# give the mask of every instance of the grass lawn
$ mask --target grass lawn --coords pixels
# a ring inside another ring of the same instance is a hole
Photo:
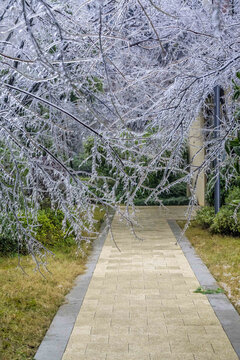
[[[237,310],[240,314],[240,238],[236,237],[217,235],[213,235],[207,230],[203,229],[193,221],[186,232],[186,236],[194,247],[197,253],[201,258],[217,281],[222,289],[224,289],[226,294]],[[183,228],[185,221],[178,221],[179,226]]]
[[[58,308],[64,301],[64,297],[72,287],[74,283],[74,279],[80,274],[84,272],[87,255],[84,257],[76,253],[77,247],[73,246],[65,252],[64,249],[54,251],[56,257],[50,258],[48,268],[52,273],[45,273],[46,280],[38,272],[34,272],[34,264],[31,256],[22,256],[22,264],[28,275],[25,275],[17,266],[18,261],[17,256],[9,257],[0,257],[0,360],[29,360],[33,358]],[[97,210],[94,217],[99,221],[96,225],[96,230],[99,229],[104,217],[104,212]],[[87,248],[86,254],[90,253],[90,248]]]

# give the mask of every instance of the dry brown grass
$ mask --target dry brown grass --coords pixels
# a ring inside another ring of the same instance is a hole
[[[56,259],[49,259],[49,269],[53,274],[46,274],[46,280],[37,272],[32,271],[34,265],[30,257],[25,257],[22,261],[25,268],[29,275],[24,275],[21,270],[17,268],[17,258],[9,259],[2,259],[0,265],[0,287],[1,291],[0,306],[0,316],[1,320],[0,331],[1,336],[0,353],[0,360],[31,359],[35,352],[51,322],[51,321],[59,306],[63,303],[65,294],[70,290],[77,275],[83,273],[85,260],[80,258],[66,257],[62,254],[56,254]]]
[[[240,314],[240,238],[236,237],[216,235],[210,234],[208,230],[203,229],[192,220],[192,223],[186,232],[186,236],[194,247],[198,255],[199,255],[219,284],[225,291],[226,294],[237,310]],[[178,224],[183,228],[184,222],[178,220]]]
[[[28,275],[26,275],[17,267],[18,261],[17,257],[7,258],[0,258],[0,360],[28,360],[33,359],[34,355],[50,324],[58,308],[64,301],[64,297],[72,287],[74,283],[74,279],[80,274],[84,272],[86,260],[86,255],[84,258],[76,254],[76,247],[74,246],[65,253],[61,250],[55,251],[55,258],[50,258],[48,268],[52,274],[45,272],[46,280],[41,276],[39,272],[33,272],[35,266],[30,256],[22,257],[22,264]],[[97,218],[100,223],[104,214],[97,214]]]

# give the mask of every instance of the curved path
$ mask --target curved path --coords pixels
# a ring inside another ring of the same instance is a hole
[[[173,208],[172,213],[166,213],[156,207],[138,207],[138,217],[141,227],[137,228],[137,234],[142,237],[143,241],[137,240],[126,225],[115,215],[112,223],[114,235],[121,252],[117,250],[108,234],[83,302],[62,360],[166,360],[206,360],[210,359],[223,360],[237,360],[238,358],[234,350],[211,306],[207,296],[192,292],[198,287],[199,283],[180,246],[175,244],[176,239],[166,218],[179,218],[183,213],[182,207]]]

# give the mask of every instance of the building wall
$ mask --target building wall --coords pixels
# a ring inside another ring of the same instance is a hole
[[[205,153],[203,146],[204,141],[202,132],[204,125],[204,118],[201,113],[196,119],[193,124],[190,130],[189,137],[189,161],[191,165],[192,169],[199,167],[204,161]],[[198,177],[196,187],[196,195],[199,206],[206,206],[205,200],[206,184],[206,177],[203,171]],[[196,179],[196,175],[193,180],[195,185]]]

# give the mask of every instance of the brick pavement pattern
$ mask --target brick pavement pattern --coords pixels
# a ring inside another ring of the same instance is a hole
[[[145,240],[136,239],[127,225],[116,214],[113,220],[113,233],[121,252],[117,250],[109,234],[105,243],[64,354],[63,360],[188,360],[237,360],[238,358],[205,295],[193,293],[199,284],[180,247],[175,244],[176,240],[165,218],[179,218],[180,207],[172,209],[169,214],[156,207],[138,207],[138,220],[140,225],[137,229],[137,234]]]

